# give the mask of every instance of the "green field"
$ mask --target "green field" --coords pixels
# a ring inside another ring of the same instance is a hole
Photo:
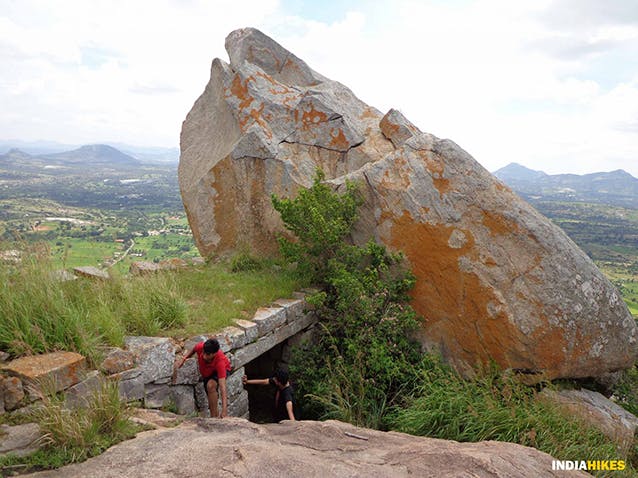
[[[50,200],[40,199],[9,199],[0,201],[0,251],[12,249],[25,250],[34,244],[47,244],[54,267],[67,269],[79,266],[94,266],[126,274],[132,261],[158,261],[175,258],[190,258],[199,256],[186,217],[182,210],[158,210],[148,209],[114,210],[86,209],[65,206]]]
[[[606,275],[619,290],[630,311],[634,316],[638,316],[638,275],[629,271],[627,267],[622,267],[615,264],[601,264],[600,267]]]

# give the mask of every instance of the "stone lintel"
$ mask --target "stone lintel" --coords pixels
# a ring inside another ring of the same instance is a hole
[[[242,319],[238,319],[234,321],[238,327],[244,330],[246,337],[246,344],[253,342],[258,339],[259,335],[258,327],[256,323],[246,320]]]
[[[302,316],[307,305],[304,299],[278,299],[272,303],[273,305],[284,308],[286,312],[286,320],[289,324],[294,321],[298,318]]]
[[[286,322],[286,310],[282,307],[264,307],[257,309],[252,321],[257,324],[260,336],[263,336]]]

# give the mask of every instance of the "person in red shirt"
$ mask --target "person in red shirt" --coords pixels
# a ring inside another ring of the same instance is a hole
[[[182,367],[187,359],[197,353],[199,371],[203,379],[204,387],[206,391],[209,405],[210,416],[214,418],[218,417],[223,418],[227,416],[227,397],[226,378],[231,369],[231,365],[229,360],[221,350],[219,342],[215,339],[208,339],[197,344],[185,355],[177,368]],[[218,413],[218,396],[221,396],[221,400],[222,404],[221,413]]]

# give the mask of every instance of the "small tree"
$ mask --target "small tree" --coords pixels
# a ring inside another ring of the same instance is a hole
[[[286,227],[298,238],[296,242],[281,238],[280,244],[283,255],[298,266],[298,270],[305,278],[322,287],[322,292],[308,299],[318,307],[322,327],[318,344],[296,352],[291,369],[297,380],[304,412],[311,417],[324,416],[337,418],[366,426],[381,427],[387,406],[395,404],[401,391],[411,387],[420,358],[419,346],[409,338],[419,323],[409,303],[408,293],[416,279],[403,265],[403,255],[389,253],[386,248],[371,241],[364,246],[350,245],[346,240],[357,217],[357,210],[361,203],[355,183],[348,183],[344,195],[338,195],[322,182],[324,175],[318,171],[311,189],[301,191],[296,199],[280,199],[273,196],[274,208],[279,211]]]
[[[272,194],[273,207],[280,213],[285,226],[296,236],[297,242],[283,237],[279,238],[280,249],[285,258],[291,262],[296,262],[300,273],[304,278],[317,285],[324,285],[327,274],[326,267],[330,259],[334,258],[343,245],[345,237],[350,233],[353,224],[357,218],[357,209],[361,203],[356,186],[351,182],[346,182],[346,193],[341,196],[334,194],[328,185],[324,184],[325,174],[318,169],[311,189],[301,189],[296,199],[279,198]]]

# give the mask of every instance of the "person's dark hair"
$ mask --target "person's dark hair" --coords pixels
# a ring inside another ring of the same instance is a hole
[[[217,352],[220,348],[220,345],[217,339],[209,339],[204,342],[203,348],[203,352],[207,354],[213,354]]]
[[[288,381],[289,380],[289,376],[288,372],[282,369],[277,369],[275,372],[274,376],[281,385],[285,385]]]

